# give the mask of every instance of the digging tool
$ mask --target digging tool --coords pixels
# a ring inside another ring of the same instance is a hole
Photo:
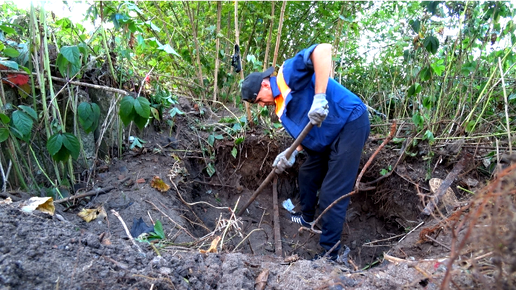
[[[259,187],[253,194],[247,203],[238,211],[237,216],[241,216],[246,209],[252,203],[265,187],[268,183],[272,181],[272,180],[276,174],[276,168],[274,167],[266,178]],[[309,122],[295,140],[293,144],[289,147],[285,157],[288,160],[293,152],[297,148],[312,129],[313,125]]]

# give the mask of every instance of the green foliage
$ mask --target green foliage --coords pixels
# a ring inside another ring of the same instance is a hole
[[[30,138],[33,126],[33,122],[37,120],[37,115],[35,111],[30,107],[24,105],[20,105],[17,110],[13,112],[10,118],[9,130],[15,137],[24,141],[28,142]],[[2,118],[2,122],[8,119]]]
[[[149,232],[148,240],[150,241],[160,239],[165,239],[166,236],[165,235],[161,222],[158,220],[157,219],[154,225],[154,231],[150,233]]]
[[[8,126],[10,122],[10,118],[7,115],[0,113],[0,143],[3,142],[8,139],[9,135],[9,131]]]
[[[81,59],[81,55],[78,46],[63,46],[61,49],[59,54],[57,58],[57,65],[59,70],[62,75],[69,77],[73,76],[80,71]]]
[[[77,111],[80,123],[86,133],[89,133],[93,131],[98,127],[100,116],[100,107],[95,103],[91,103],[83,102],[79,104]]]
[[[78,139],[73,135],[69,133],[57,133],[52,136],[48,139],[46,146],[48,151],[54,160],[59,161],[66,161],[71,155],[74,160],[77,160],[80,150],[80,144]]]
[[[439,48],[439,40],[434,36],[428,36],[424,39],[424,43],[423,44],[426,49],[433,54],[435,54],[436,53],[438,48]]]
[[[139,127],[137,128],[143,129],[147,122],[150,116],[150,102],[146,98],[142,97],[135,98],[131,96],[126,96],[121,100],[120,105],[119,115],[122,121],[126,127],[132,120]]]
[[[142,148],[144,143],[147,143],[147,141],[145,141],[137,137],[131,136],[130,138],[131,144],[129,148],[130,149],[132,149],[136,147],[141,148]]]
[[[381,169],[380,174],[381,175],[383,176],[387,174],[392,170],[392,166],[390,165],[387,167],[389,168],[385,168]]]

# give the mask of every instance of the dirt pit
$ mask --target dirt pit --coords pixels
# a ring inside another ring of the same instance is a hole
[[[350,249],[347,264],[339,264],[323,260],[310,261],[322,249],[318,244],[319,235],[298,231],[299,226],[290,222],[289,214],[280,204],[289,198],[298,209],[297,169],[304,159],[302,155],[294,167],[278,177],[277,187],[280,206],[279,214],[282,256],[275,256],[272,185],[268,185],[240,218],[235,217],[233,210],[244,204],[270,172],[273,158],[294,141],[280,132],[272,140],[260,128],[247,132],[243,144],[236,146],[234,140],[221,140],[209,145],[210,135],[223,134],[219,129],[208,133],[195,129],[201,119],[205,127],[213,127],[225,113],[202,119],[195,110],[177,119],[175,130],[169,135],[167,130],[147,133],[140,137],[147,142],[142,149],[125,151],[124,156],[107,158],[97,168],[92,188],[75,193],[93,190],[89,196],[57,204],[55,217],[36,212],[28,214],[18,210],[22,200],[9,205],[0,205],[1,227],[0,289],[253,289],[261,285],[268,289],[396,289],[409,286],[436,289],[439,280],[430,280],[412,267],[387,263],[383,258],[383,254],[393,250],[405,259],[445,256],[448,250],[437,243],[417,244],[418,231],[412,231],[422,224],[419,214],[423,208],[422,197],[429,192],[422,186],[430,169],[433,177],[445,178],[450,169],[444,161],[433,168],[416,158],[406,159],[393,172],[388,172],[398,161],[401,144],[390,144],[381,151],[362,179],[369,189],[352,196],[340,244]],[[140,217],[149,226],[159,220],[162,224],[166,238],[152,243],[130,241],[120,220],[113,214],[117,211],[129,229]],[[77,215],[82,209],[104,209],[107,215],[87,223]],[[363,154],[362,166],[384,139],[372,134]],[[171,187],[167,190],[160,191],[152,186],[156,175]],[[214,240],[218,241],[209,253],[200,253],[209,249]],[[379,180],[382,170],[387,170],[386,178]],[[214,169],[213,175],[209,178],[206,167]],[[12,191],[9,195],[16,200],[19,195]],[[431,267],[430,274],[443,270]]]

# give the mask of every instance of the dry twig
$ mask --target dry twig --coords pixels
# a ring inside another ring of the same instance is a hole
[[[139,252],[143,254],[142,250],[141,249],[138,244],[134,241],[134,239],[131,234],[124,221],[117,211],[116,211],[113,209],[111,209],[112,214],[116,216],[120,221],[121,222],[124,229],[127,235],[133,244],[134,245],[135,245]]]

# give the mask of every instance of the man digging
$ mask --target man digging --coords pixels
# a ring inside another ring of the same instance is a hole
[[[299,178],[301,212],[291,214],[291,220],[309,229],[314,221],[317,203],[322,211],[338,198],[352,191],[359,166],[362,149],[369,135],[370,127],[366,106],[357,96],[331,78],[331,44],[316,44],[297,53],[293,58],[286,60],[279,69],[277,76],[271,76],[274,71],[272,67],[263,72],[255,72],[248,75],[243,82],[241,90],[243,100],[262,105],[276,105],[275,112],[286,130],[292,137],[297,138],[309,121],[314,127],[287,161],[285,150],[276,157],[273,164],[278,174],[292,166],[299,151],[304,150],[307,155],[306,161],[300,166]],[[337,260],[341,236],[347,208],[349,204],[349,197],[331,207],[321,219],[322,233],[320,237],[320,244],[325,250],[314,258],[319,258],[326,254],[332,260]]]

